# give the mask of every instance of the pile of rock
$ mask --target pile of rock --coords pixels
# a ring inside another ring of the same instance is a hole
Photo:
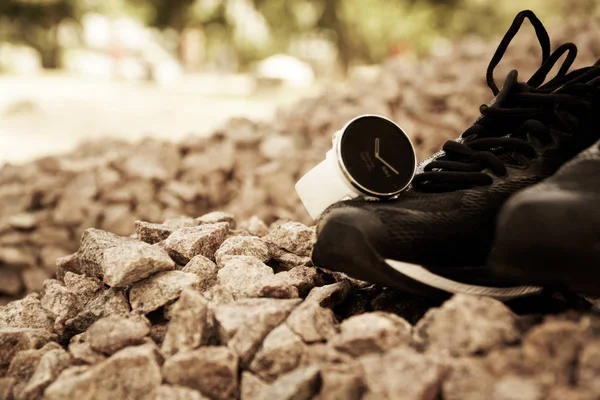
[[[44,281],[41,294],[31,294],[0,308],[0,399],[150,399],[171,400],[296,399],[512,399],[594,399],[600,390],[600,317],[582,312],[553,317],[519,316],[500,303],[486,298],[455,296],[440,306],[418,297],[391,292],[313,267],[308,256],[315,240],[315,230],[299,223],[278,221],[269,227],[257,217],[239,224],[227,213],[212,213],[199,218],[179,218],[160,224],[137,221],[135,237],[124,237],[93,228],[84,231],[78,252],[58,260],[57,278]]]
[[[281,110],[272,122],[257,122],[234,118],[209,138],[194,137],[177,144],[148,139],[136,144],[113,142],[89,143],[64,156],[43,158],[22,166],[5,166],[0,169],[0,296],[17,297],[26,292],[40,290],[43,280],[53,274],[55,259],[73,252],[77,247],[78,239],[86,228],[95,227],[121,235],[130,235],[135,219],[158,222],[184,215],[199,215],[217,209],[233,212],[242,219],[255,215],[268,223],[285,218],[309,224],[310,220],[294,192],[294,184],[299,177],[322,159],[330,144],[331,134],[352,118],[363,113],[380,114],[394,119],[411,135],[421,160],[438,149],[445,139],[456,136],[476,118],[479,104],[487,102],[491,96],[484,80],[485,68],[497,44],[466,39],[423,62],[396,60],[389,62],[375,79],[359,79],[344,88],[327,88],[321,96],[307,99]],[[580,45],[580,65],[591,64],[600,54],[600,23],[578,19],[551,33],[557,43],[572,40]],[[503,62],[504,67],[532,71],[538,64],[537,41],[532,37],[519,37]]]

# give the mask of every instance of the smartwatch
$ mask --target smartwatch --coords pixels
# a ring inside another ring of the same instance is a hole
[[[394,198],[407,188],[414,177],[417,163],[415,150],[407,134],[396,124],[387,118],[377,115],[362,115],[348,122],[343,128],[334,134],[331,148],[326,154],[325,160],[312,169],[296,183],[295,188],[303,204],[312,218],[316,219],[327,207],[336,202],[361,197],[370,200],[378,200]]]

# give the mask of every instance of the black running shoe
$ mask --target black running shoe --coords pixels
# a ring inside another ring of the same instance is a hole
[[[515,195],[504,205],[498,219],[496,239],[489,263],[490,269],[500,277],[512,279],[516,282],[569,290],[578,293],[594,296],[600,296],[600,141],[560,168],[555,175],[542,182]]]
[[[511,195],[552,175],[559,167],[600,138],[600,107],[599,88],[600,66],[596,65],[568,72],[576,56],[577,48],[573,43],[563,44],[551,53],[549,37],[543,25],[532,12],[527,10],[518,14],[497,49],[487,69],[487,82],[495,97],[489,104],[480,106],[480,116],[459,138],[446,142],[442,150],[420,164],[411,187],[394,201],[374,201],[354,200],[337,203],[324,212],[318,222],[318,239],[312,255],[315,265],[342,272],[359,279],[399,289],[434,295],[463,292],[507,299],[535,292],[540,288],[517,287],[511,282],[502,283],[484,267],[494,238],[496,217],[501,207]],[[542,51],[542,65],[527,82],[518,82],[516,69],[509,73],[501,90],[497,88],[492,73],[526,18],[530,20],[535,29]],[[563,55],[567,55],[556,76],[544,84],[549,72]]]

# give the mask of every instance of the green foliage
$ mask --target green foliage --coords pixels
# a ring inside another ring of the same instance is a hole
[[[189,26],[201,27],[206,33],[209,57],[224,43],[234,48],[243,65],[277,52],[287,52],[292,42],[311,33],[327,33],[338,50],[340,62],[345,68],[354,63],[377,63],[386,58],[394,48],[402,48],[420,55],[425,54],[436,40],[442,38],[452,40],[469,35],[492,37],[504,32],[517,12],[525,8],[533,9],[544,22],[550,24],[570,15],[585,15],[600,14],[600,3],[596,0],[528,0],[508,1],[466,0],[250,0],[248,15],[262,23],[268,32],[266,39],[248,34],[246,20],[235,16],[231,10],[241,5],[233,0],[0,0],[0,39],[26,43],[41,51],[46,66],[53,66],[57,54],[55,32],[57,24],[64,19],[78,19],[87,12],[96,12],[111,16],[131,16],[150,26],[161,28],[171,28],[178,32]]]

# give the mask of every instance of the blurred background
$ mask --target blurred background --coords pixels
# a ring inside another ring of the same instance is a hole
[[[181,139],[189,134],[206,135],[233,115],[261,119],[272,118],[277,107],[318,92],[331,83],[341,84],[361,74],[377,74],[382,63],[393,58],[422,59],[434,52],[443,52],[452,42],[470,36],[495,40],[504,33],[516,13],[525,8],[532,8],[546,24],[551,26],[570,16],[588,16],[600,14],[600,4],[595,0],[532,0],[510,1],[460,0],[0,0],[0,162],[23,162],[42,155],[70,150],[83,139],[109,137],[134,141],[147,136],[171,140]]]

